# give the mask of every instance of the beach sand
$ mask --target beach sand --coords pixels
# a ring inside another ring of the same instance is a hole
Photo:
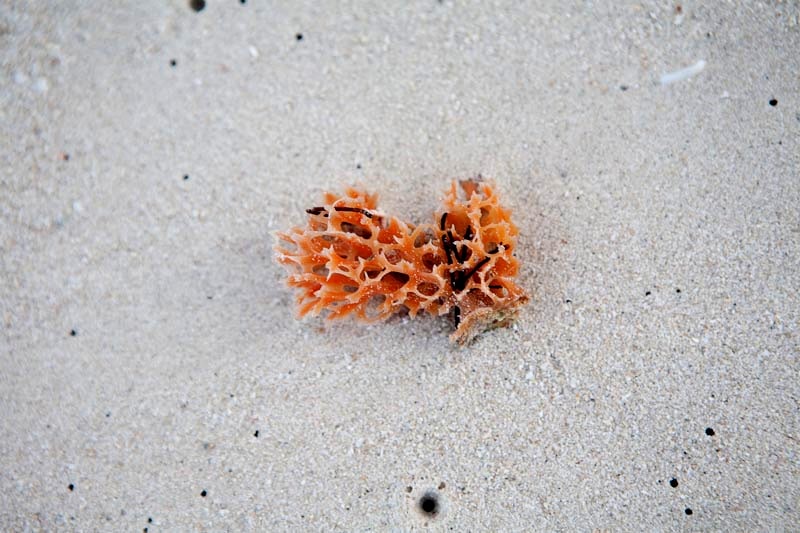
[[[29,0],[0,5],[0,133],[3,163],[0,184],[0,529],[11,531],[272,531],[789,530],[800,524],[800,360],[800,7],[797,2],[666,3],[514,2],[342,2],[209,0],[200,12],[183,0],[54,2]],[[465,349],[450,345],[448,318],[396,317],[377,325],[295,318],[294,296],[273,260],[271,232],[300,224],[323,192],[358,183],[381,194],[381,208],[413,223],[428,222],[450,180],[479,175],[494,179],[519,228],[520,282],[533,297],[513,327],[487,333]]]

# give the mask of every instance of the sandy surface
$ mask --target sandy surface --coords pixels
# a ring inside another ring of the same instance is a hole
[[[492,530],[781,530],[800,524],[800,361],[800,7],[796,1],[663,5],[659,3],[549,2],[318,2],[213,0],[198,14],[182,0],[67,2],[22,0],[0,6],[0,326],[0,528],[5,530],[238,531]],[[322,190],[359,182],[382,194],[382,207],[412,221],[426,221],[450,179],[478,174],[494,177],[520,225],[521,282],[534,296],[515,328],[489,333],[465,350],[449,346],[447,319],[397,319],[375,326],[293,319],[293,298],[272,258],[269,231],[301,223]],[[660,77],[703,60],[704,70],[664,87]],[[441,512],[426,517],[415,505],[430,490]]]

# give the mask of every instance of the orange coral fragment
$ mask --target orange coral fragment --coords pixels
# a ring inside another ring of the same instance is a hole
[[[435,214],[435,223],[413,226],[377,210],[377,196],[349,187],[342,196],[326,192],[322,206],[308,209],[308,226],[276,233],[275,258],[289,270],[288,285],[298,289],[299,316],[326,314],[331,319],[353,314],[366,321],[380,321],[405,308],[413,318],[422,310],[434,315],[453,313],[456,330],[451,336],[452,341],[465,344],[482,331],[510,324],[529,297],[514,281],[520,265],[513,255],[518,231],[510,218],[510,211],[501,207],[491,184],[481,180],[465,180],[452,184],[443,202],[444,210]]]

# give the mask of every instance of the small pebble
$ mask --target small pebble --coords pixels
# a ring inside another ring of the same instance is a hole
[[[33,90],[38,93],[44,93],[48,91],[49,87],[49,81],[45,78],[38,78],[33,85]]]

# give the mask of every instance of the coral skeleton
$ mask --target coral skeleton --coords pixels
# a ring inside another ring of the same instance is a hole
[[[435,213],[434,223],[414,226],[378,210],[377,195],[349,187],[342,196],[326,192],[322,204],[306,210],[308,218],[306,227],[275,233],[275,259],[289,270],[288,285],[297,289],[299,316],[325,314],[331,319],[353,315],[365,321],[379,321],[404,310],[412,317],[423,311],[435,316],[451,313],[455,329],[450,340],[465,345],[483,331],[509,325],[529,298],[526,292],[514,282],[520,266],[513,254],[519,230],[510,220],[510,211],[502,207],[491,183],[480,178],[452,183],[444,198],[442,211]]]

